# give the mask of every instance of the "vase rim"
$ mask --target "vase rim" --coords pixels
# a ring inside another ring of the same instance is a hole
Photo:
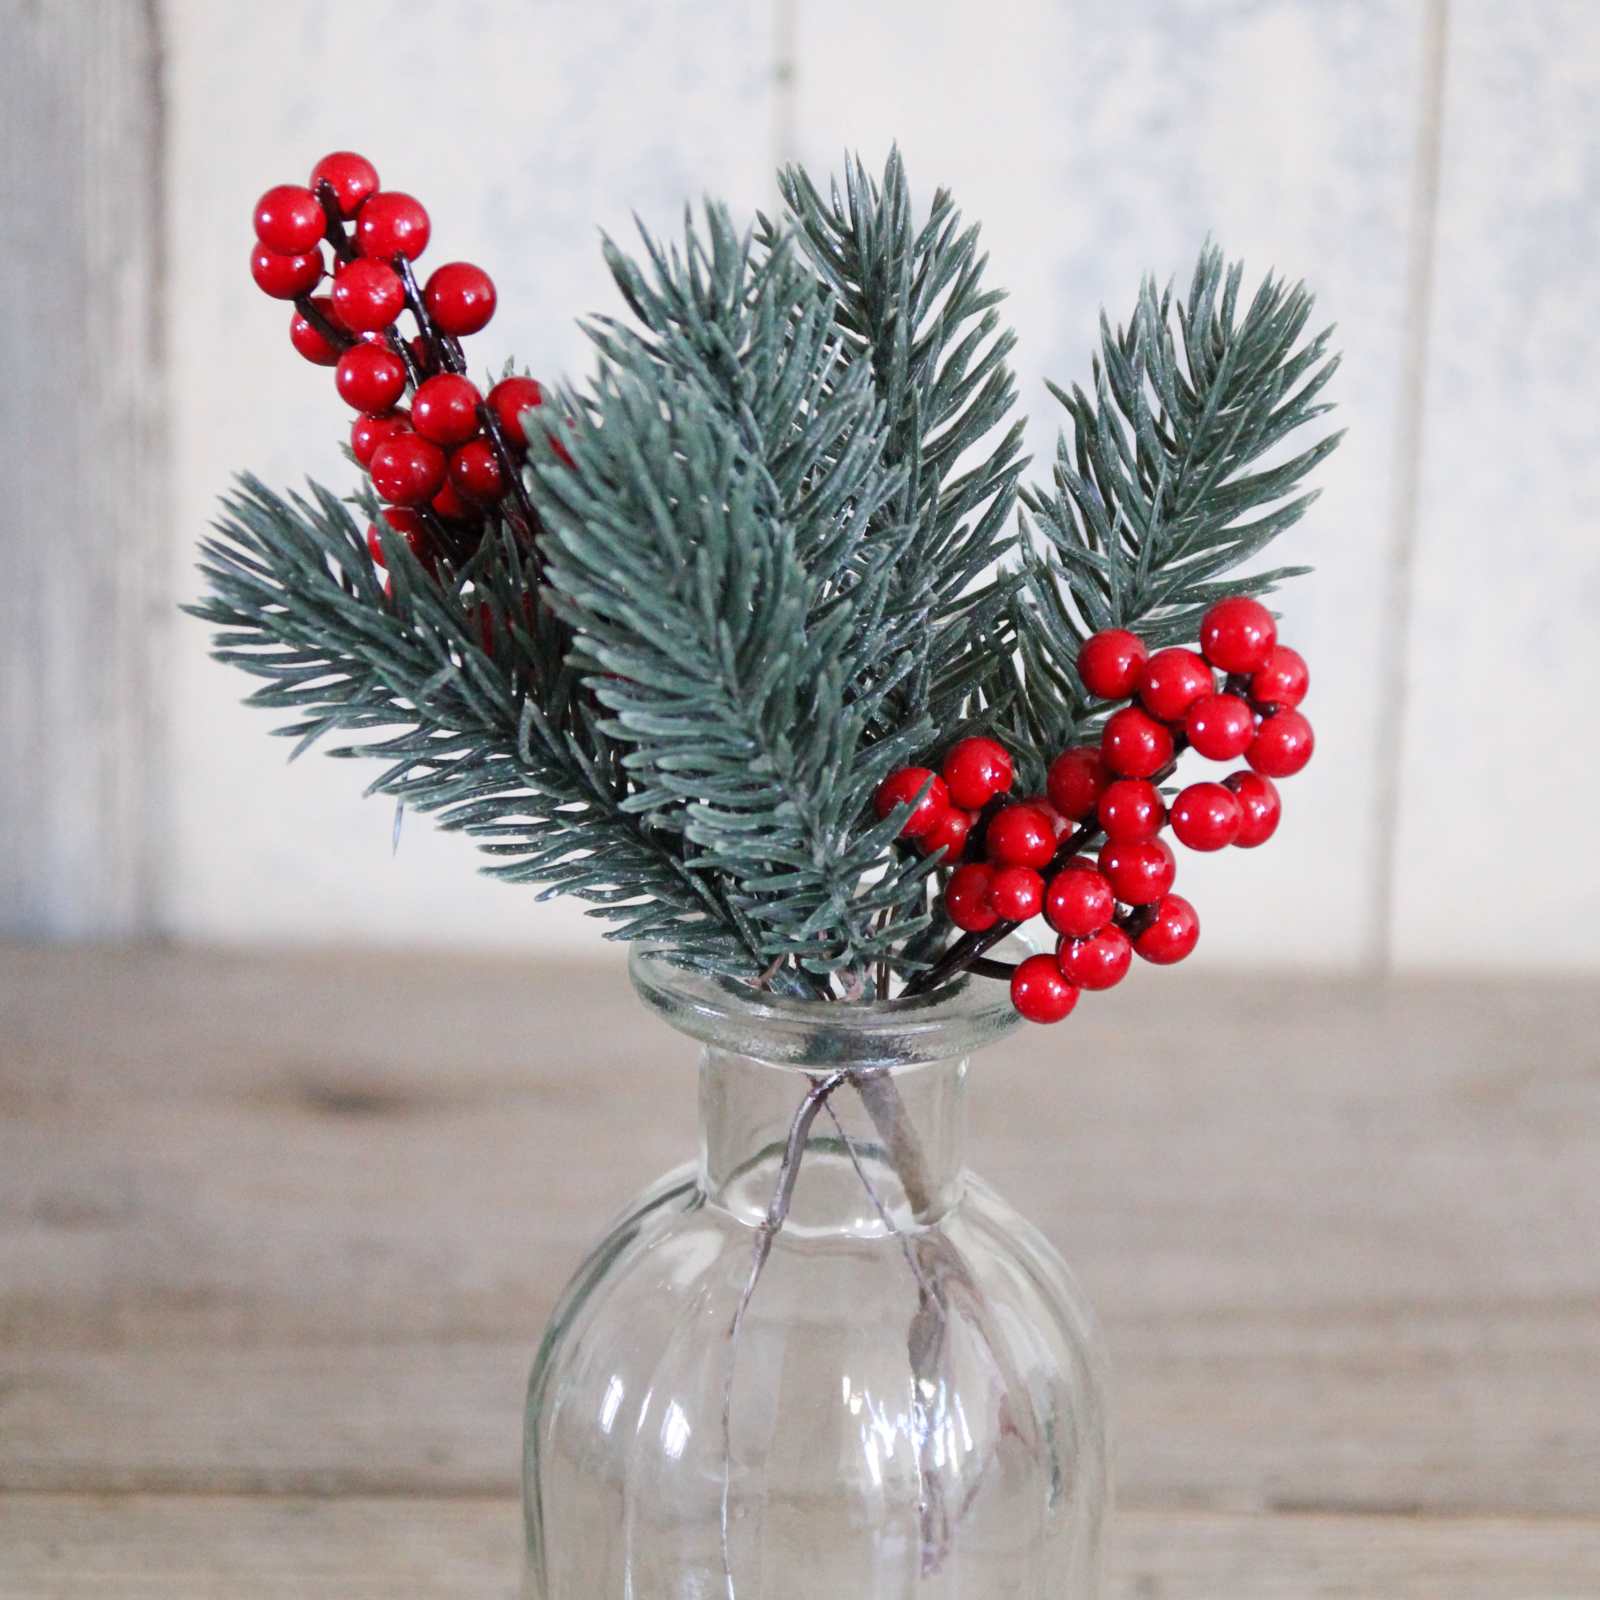
[[[676,1029],[711,1046],[737,1052],[769,1064],[809,1070],[906,1067],[963,1057],[1009,1033],[1020,1021],[1004,982],[965,975],[931,993],[882,1001],[803,1000],[756,990],[752,984],[704,970],[665,945],[646,942],[631,947],[629,973],[639,997]],[[1015,935],[995,949],[1002,959],[1020,959],[1032,951],[1026,941]]]

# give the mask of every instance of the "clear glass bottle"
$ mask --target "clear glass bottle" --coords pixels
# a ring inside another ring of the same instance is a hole
[[[930,997],[858,1005],[787,1001],[689,971],[659,952],[638,951],[631,966],[636,987],[650,1008],[702,1043],[700,1160],[666,1176],[629,1208],[581,1268],[561,1299],[534,1365],[527,1402],[524,1473],[528,1600],[1090,1600],[1099,1593],[1101,1535],[1108,1495],[1104,1364],[1089,1308],[1054,1249],[964,1166],[964,1107],[970,1053],[1008,1033],[1017,1020],[1002,983],[974,978]]]

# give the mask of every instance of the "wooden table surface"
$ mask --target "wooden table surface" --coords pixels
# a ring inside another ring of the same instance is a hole
[[[0,1594],[5,1600],[509,1597],[517,1586],[519,1418],[526,1368],[554,1294],[612,1208],[691,1149],[694,1047],[645,1018],[616,969],[394,954],[332,956],[0,947]],[[1053,1235],[1101,1311],[1116,1369],[1119,1497],[1109,1593],[1117,1600],[1428,1596],[1456,1600],[1593,1600],[1600,1592],[1600,993],[1594,983],[1255,981],[1186,972],[1143,981],[986,1059],[974,1083],[975,1164]]]

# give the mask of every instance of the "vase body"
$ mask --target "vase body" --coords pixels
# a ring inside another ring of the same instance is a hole
[[[1002,985],[979,980],[931,999],[855,1006],[770,1000],[646,952],[634,958],[635,983],[648,1004],[702,1041],[700,1158],[662,1179],[624,1213],[567,1287],[533,1366],[525,1423],[526,1600],[1094,1600],[1109,1482],[1103,1364],[1091,1314],[1055,1250],[963,1165],[968,1057],[1015,1021]]]

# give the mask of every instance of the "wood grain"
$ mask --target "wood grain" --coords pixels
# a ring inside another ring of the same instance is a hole
[[[427,1595],[479,1591],[503,1558],[525,1370],[556,1289],[611,1210],[691,1144],[693,1047],[650,1022],[605,968],[443,958],[0,948],[0,1518],[0,1594],[86,1594],[93,1561],[125,1560],[176,1595],[219,1593],[259,1539],[295,1517],[294,1593],[360,1593],[364,1564]],[[1600,1476],[1600,997],[1588,984],[1285,982],[1161,974],[1162,1006],[1134,982],[1058,1032],[1030,1032],[977,1070],[973,1161],[1061,1243],[1103,1314],[1116,1369],[1125,1595],[1576,1596],[1595,1549]],[[621,1139],[601,1132],[619,1103],[632,1111]],[[415,1531],[396,1543],[385,1530],[398,1505]],[[58,1530],[19,1543],[2,1535],[20,1524]]]
[[[204,1497],[13,1496],[0,1499],[0,1573],[8,1600],[69,1600],[111,1592],[121,1600],[318,1600],[511,1600],[520,1554],[520,1526],[516,1506],[503,1499],[240,1500]],[[1117,1520],[1106,1600],[1592,1600],[1600,1564],[1600,1524],[1474,1520],[1422,1524],[1395,1518],[1236,1517],[1134,1512]]]
[[[0,301],[6,306],[5,383],[0,385],[0,473],[7,494],[0,543],[0,936],[116,936],[151,928],[158,885],[164,706],[156,688],[173,628],[158,531],[167,525],[166,414],[162,363],[162,149],[154,7],[145,0],[63,6],[0,0]]]

